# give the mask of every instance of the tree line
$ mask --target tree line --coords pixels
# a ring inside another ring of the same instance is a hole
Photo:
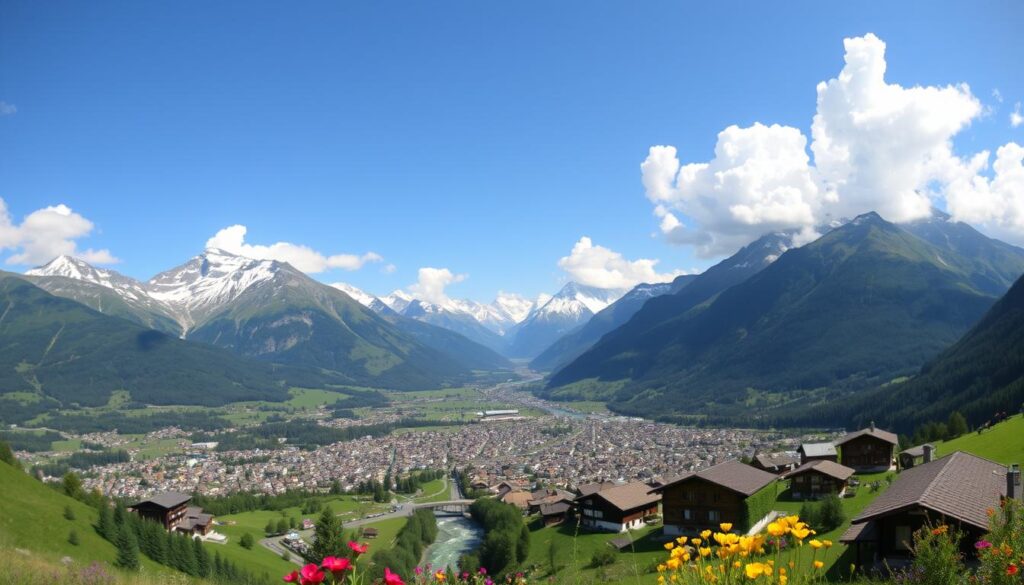
[[[499,577],[513,570],[528,559],[530,544],[530,532],[523,520],[522,513],[513,505],[504,503],[492,498],[482,498],[476,500],[470,507],[470,515],[486,531],[481,545],[476,551],[463,555],[459,562],[460,570],[474,575],[481,567],[486,568],[489,574]]]
[[[407,521],[403,528],[398,532],[394,546],[390,549],[384,549],[375,552],[372,557],[373,562],[370,572],[370,579],[379,579],[383,577],[385,566],[400,575],[409,579],[414,578],[414,571],[424,552],[436,539],[438,530],[435,516],[431,510],[417,510]]]

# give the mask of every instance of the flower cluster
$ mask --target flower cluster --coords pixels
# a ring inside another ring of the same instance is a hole
[[[974,544],[980,562],[979,575],[984,582],[995,585],[1024,583],[1024,507],[1016,500],[1005,500],[999,510],[989,510],[990,530],[988,534]]]
[[[796,516],[779,517],[768,525],[763,533],[752,535],[740,535],[732,532],[733,525],[725,522],[719,526],[720,532],[705,530],[698,537],[690,538],[682,536],[663,545],[669,552],[669,558],[657,567],[659,585],[670,583],[688,584],[707,583],[724,585],[745,582],[759,582],[795,585],[812,581],[821,578],[828,550],[833,544],[829,540],[805,539],[817,533]],[[809,548],[809,569],[803,563],[802,552]]]

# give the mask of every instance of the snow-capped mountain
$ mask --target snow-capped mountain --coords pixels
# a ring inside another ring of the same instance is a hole
[[[510,335],[514,335],[508,347],[507,354],[512,357],[531,358],[536,356],[565,334],[583,325],[599,312],[626,294],[629,290],[619,289],[603,289],[581,285],[571,281],[542,306],[532,312],[527,319],[517,325]]]
[[[208,249],[179,267],[160,273],[149,280],[146,286],[150,297],[163,303],[180,324],[185,333],[195,325],[230,303],[250,287],[271,280],[286,265],[272,260],[254,260],[216,249]]]
[[[91,283],[111,289],[124,299],[138,302],[147,300],[149,296],[143,284],[129,277],[122,275],[116,271],[94,267],[86,262],[68,255],[61,255],[44,265],[25,271],[26,275],[39,277],[54,276],[67,278]]]
[[[347,294],[362,305],[370,309],[379,314],[395,313],[383,300],[352,285],[340,282],[329,285]]]

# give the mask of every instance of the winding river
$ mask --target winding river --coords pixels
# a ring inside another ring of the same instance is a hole
[[[457,568],[458,559],[464,554],[475,550],[479,545],[483,535],[483,530],[472,520],[462,517],[439,517],[437,521],[438,533],[436,540],[425,552],[426,561],[434,568],[447,567]]]

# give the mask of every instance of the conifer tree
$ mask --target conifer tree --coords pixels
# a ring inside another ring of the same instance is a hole
[[[19,470],[23,470],[19,461],[18,461],[8,443],[0,440],[0,462],[6,463]]]
[[[109,541],[114,542],[116,535],[116,528],[114,524],[110,507],[104,504],[99,510],[99,519],[97,525],[97,531],[101,536]]]
[[[68,540],[69,543],[74,546],[78,546],[80,543],[78,535],[76,530],[72,529],[69,533]]]
[[[115,564],[119,567],[129,570],[137,570],[139,567],[139,554],[138,543],[133,532],[130,527],[126,525],[119,526],[117,542],[118,549]]]
[[[342,532],[342,525],[329,506],[324,508],[316,524],[315,529],[314,544],[309,548],[308,558],[309,562],[319,564],[326,556],[346,556],[346,545]]]
[[[212,574],[212,569],[211,560],[208,552],[203,545],[201,540],[199,537],[195,537],[193,541],[195,555],[197,563],[198,572],[198,576],[206,578],[210,577]]]
[[[66,505],[64,509],[63,515],[65,519],[69,520],[75,520],[76,517],[74,512],[70,505]]]

